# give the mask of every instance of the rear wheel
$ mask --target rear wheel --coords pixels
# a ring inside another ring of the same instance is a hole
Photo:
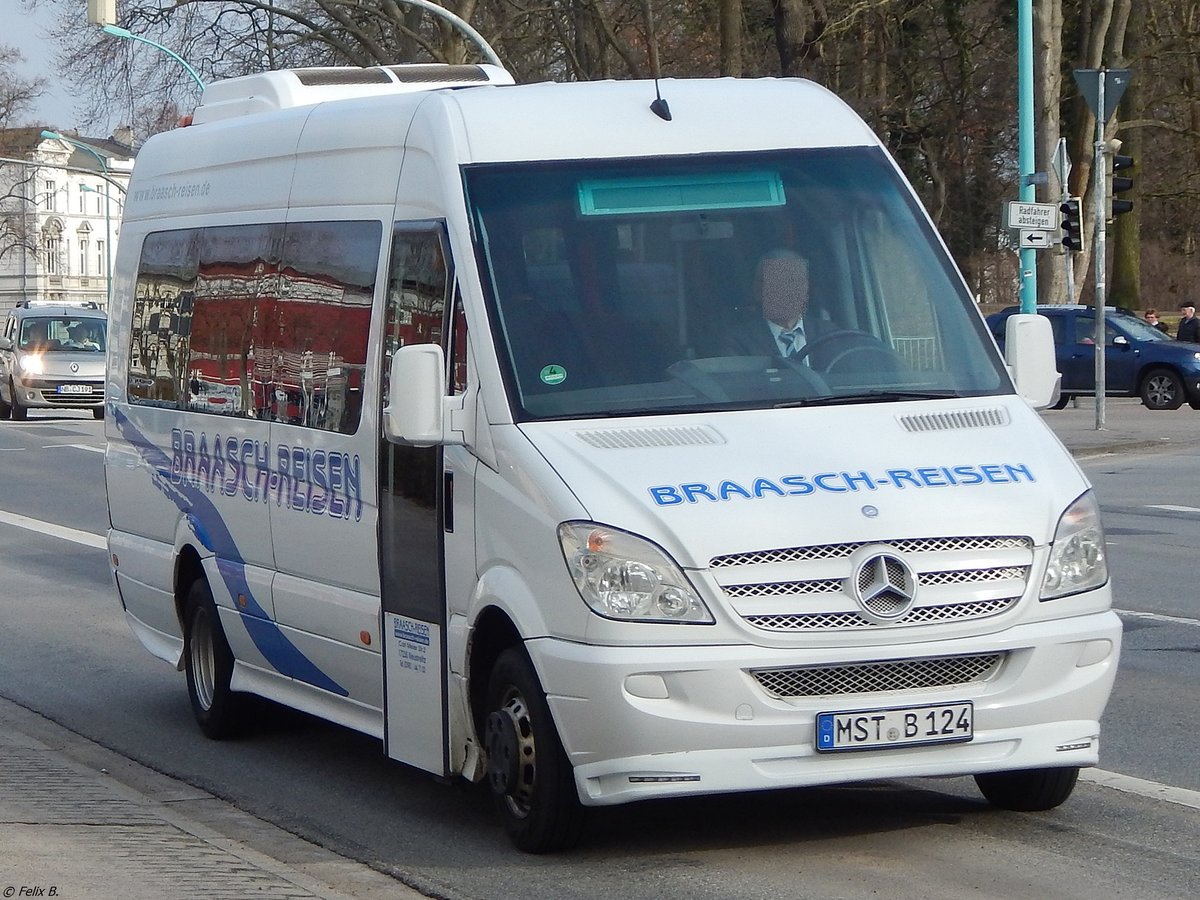
[[[1071,401],[1071,396],[1064,393],[1065,394],[1060,394],[1059,398],[1050,408],[1054,410],[1063,410]]]
[[[1079,772],[1077,767],[1024,770],[976,775],[975,779],[978,787],[988,801],[999,808],[1017,811],[1045,811],[1059,806],[1069,798],[1075,787]]]
[[[187,599],[185,613],[185,657],[187,684],[194,716],[206,737],[218,740],[234,736],[241,730],[245,697],[229,689],[233,666],[233,656],[220,624],[215,603],[207,583],[202,577],[192,584]]]
[[[521,647],[513,647],[501,653],[492,671],[488,691],[484,737],[488,760],[488,782],[496,808],[513,843],[525,852],[542,853],[568,848],[579,842],[584,812],[580,804],[572,770],[555,729],[545,696],[529,658]]]
[[[1181,406],[1185,398],[1184,386],[1178,375],[1168,369],[1154,369],[1146,375],[1142,383],[1140,393],[1144,405],[1148,408],[1156,410],[1175,410]]]

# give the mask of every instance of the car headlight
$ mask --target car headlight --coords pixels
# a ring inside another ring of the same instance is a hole
[[[1071,504],[1061,517],[1050,549],[1050,557],[1042,587],[1041,600],[1048,600],[1096,588],[1108,581],[1105,540],[1098,507],[1093,492],[1088,491]]]
[[[28,354],[21,357],[20,366],[23,373],[38,375],[42,374],[44,370],[43,360],[40,355],[32,354]]]
[[[661,549],[647,540],[622,531],[587,522],[566,522],[558,527],[560,544],[569,570],[583,599],[593,611],[607,618],[646,622],[712,623],[714,619],[677,564]]]

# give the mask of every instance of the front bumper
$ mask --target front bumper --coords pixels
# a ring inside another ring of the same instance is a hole
[[[83,409],[103,406],[105,393],[104,381],[93,378],[48,378],[43,376],[18,380],[13,385],[19,404],[27,408],[70,408]],[[60,389],[65,386],[82,386],[87,388],[87,392],[64,392]]]
[[[1099,722],[1115,677],[1121,639],[1120,619],[1111,612],[1017,626],[995,635],[887,647],[784,650],[739,646],[626,648],[589,646],[548,639],[532,640],[527,646],[541,677],[560,736],[573,765],[581,800],[587,805],[611,805],[645,798],[793,787],[898,777],[961,775],[1028,768],[1096,765],[1099,751]],[[782,699],[767,694],[751,672],[765,668],[854,665],[888,659],[916,660],[999,652],[1003,662],[988,676],[965,684]],[[815,751],[815,718],[818,713],[965,701],[974,702],[974,737],[967,743],[826,753]]]

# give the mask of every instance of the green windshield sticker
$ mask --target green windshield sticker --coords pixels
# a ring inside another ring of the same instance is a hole
[[[556,385],[562,383],[567,377],[566,370],[561,366],[552,364],[544,367],[540,373],[540,377],[543,382],[549,385]]]
[[[751,171],[747,172],[729,172],[644,178],[590,179],[581,181],[578,186],[580,210],[583,215],[606,215],[783,206],[786,201],[781,177],[778,172]]]

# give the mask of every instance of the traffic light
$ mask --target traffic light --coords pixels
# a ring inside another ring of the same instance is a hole
[[[1076,197],[1070,197],[1059,206],[1062,214],[1061,224],[1063,249],[1073,252],[1081,251],[1083,245],[1081,215],[1081,199]]]
[[[1114,216],[1130,212],[1134,205],[1132,200],[1119,198],[1118,195],[1132,190],[1134,182],[1132,177],[1114,174],[1132,169],[1135,164],[1135,158],[1117,153],[1121,145],[1120,141],[1115,139],[1107,143],[1105,156],[1106,182],[1107,186],[1106,199],[1106,221],[1112,221]]]

